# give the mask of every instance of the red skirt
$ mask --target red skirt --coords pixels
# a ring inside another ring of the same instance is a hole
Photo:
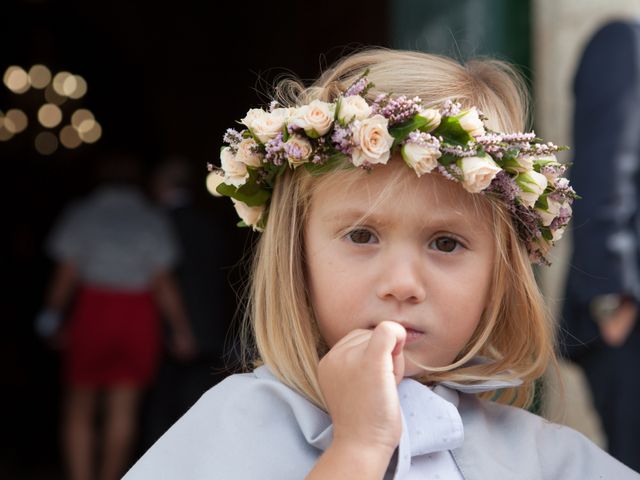
[[[96,387],[122,385],[142,386],[149,383],[155,375],[158,366],[161,347],[161,336],[158,313],[150,292],[131,292],[92,287],[84,287],[80,291],[68,325],[67,336],[68,342],[64,363],[64,376],[68,385]]]

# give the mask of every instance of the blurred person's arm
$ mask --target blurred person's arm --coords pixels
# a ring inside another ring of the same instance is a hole
[[[38,313],[35,323],[36,332],[42,337],[49,338],[58,333],[62,322],[63,311],[68,304],[75,290],[78,279],[78,275],[76,267],[71,262],[60,262],[56,266],[46,294],[45,303],[42,310]]]
[[[152,289],[155,299],[160,310],[171,326],[172,349],[174,354],[181,359],[187,360],[193,357],[196,353],[196,344],[177,285],[172,274],[166,271],[159,271],[154,277],[152,283]]]

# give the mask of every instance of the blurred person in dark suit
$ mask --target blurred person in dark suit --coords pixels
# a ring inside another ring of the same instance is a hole
[[[574,121],[574,162],[571,172],[572,185],[584,198],[574,203],[573,235],[573,252],[570,263],[563,314],[563,346],[567,355],[583,367],[592,390],[595,406],[601,417],[610,453],[635,470],[640,470],[640,409],[638,405],[640,398],[640,328],[638,324],[638,302],[640,298],[640,178],[637,171],[640,166],[640,24],[633,21],[614,21],[604,26],[592,37],[583,53],[574,81],[575,102]]]
[[[152,444],[210,388],[226,376],[225,345],[233,309],[223,268],[229,261],[229,251],[227,239],[210,212],[206,212],[194,202],[193,193],[197,187],[194,181],[193,167],[185,157],[173,156],[164,160],[154,171],[151,183],[153,197],[166,212],[176,236],[181,255],[173,270],[196,340],[196,354],[186,362],[167,351],[163,358],[158,377],[150,394],[145,409],[143,446],[147,448]],[[201,178],[203,185],[206,171],[204,167]]]
[[[158,369],[161,337],[158,311],[170,322],[172,347],[176,356],[187,359],[194,353],[194,341],[171,270],[178,256],[178,250],[168,220],[145,197],[136,184],[141,174],[139,160],[128,153],[106,154],[99,163],[100,186],[90,195],[67,208],[48,239],[47,250],[56,263],[43,309],[36,319],[36,332],[63,351],[63,379],[66,389],[62,419],[63,449],[70,480],[118,480],[130,461],[131,450],[137,431],[139,405],[143,390],[153,381]],[[99,466],[95,461],[95,449],[101,448]],[[96,430],[97,417],[103,418],[101,429]]]

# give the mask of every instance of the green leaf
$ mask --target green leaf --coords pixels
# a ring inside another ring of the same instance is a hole
[[[442,136],[445,142],[457,145],[466,145],[474,138],[465,130],[461,126],[458,119],[454,117],[443,117],[440,124],[431,134],[435,136]]]
[[[315,129],[311,129],[309,130],[305,130],[306,135],[310,138],[315,139],[319,138],[321,136]]]
[[[262,169],[263,174],[262,185],[273,185],[276,178],[284,173],[289,167],[288,161],[283,163],[279,165],[268,164],[264,164],[264,167]],[[249,173],[255,173],[251,172],[251,168]]]
[[[457,162],[458,158],[454,155],[449,153],[444,153],[438,160],[439,163],[444,166],[447,167],[452,164]]]
[[[541,195],[537,200],[535,204],[535,208],[542,210],[547,211],[549,207],[548,206],[547,195]]]
[[[336,102],[336,106],[334,114],[334,122],[341,123],[339,122],[338,122],[338,118],[342,103],[342,98],[343,97],[339,96]]]
[[[224,196],[230,197],[242,202],[250,206],[258,206],[266,204],[271,195],[270,189],[264,184],[259,184],[257,181],[257,174],[255,170],[250,168],[249,171],[249,177],[244,185],[237,187],[223,183],[222,183],[216,188],[217,192]]]
[[[407,138],[410,133],[423,127],[428,123],[427,119],[416,114],[414,117],[406,122],[397,125],[390,128],[389,131],[390,135],[394,137],[394,146],[400,143]]]
[[[516,173],[522,171],[522,168],[515,155],[509,152],[508,152],[501,158],[503,159],[498,159],[494,158],[494,161],[502,168],[507,171]]]
[[[554,160],[550,158],[539,158],[533,161],[534,165],[539,167],[543,167],[549,165],[558,166],[562,165],[556,160]]]

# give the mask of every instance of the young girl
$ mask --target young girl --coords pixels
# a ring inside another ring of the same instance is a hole
[[[243,120],[243,131],[228,130],[221,156],[219,193],[232,198],[243,223],[263,232],[254,262],[247,317],[252,330],[258,367],[252,372],[230,377],[207,393],[129,472],[125,479],[383,479],[640,478],[573,430],[549,423],[523,409],[531,401],[534,382],[554,360],[553,332],[532,274],[531,262],[546,262],[547,251],[568,224],[574,194],[553,154],[559,148],[522,132],[525,125],[525,88],[509,66],[489,59],[461,64],[435,55],[377,49],[361,52],[343,59],[307,89],[292,81],[280,85],[270,110],[252,109]]]

